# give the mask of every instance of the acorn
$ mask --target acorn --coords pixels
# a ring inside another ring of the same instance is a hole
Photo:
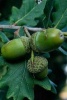
[[[33,33],[30,40],[30,44],[32,49],[37,52],[49,52],[54,50],[58,48],[64,41],[64,35],[61,30],[54,28],[49,28],[35,33],[34,34]]]
[[[46,58],[38,56],[35,56],[32,63],[31,57],[30,59],[29,59],[27,64],[27,68],[30,73],[35,76],[35,78],[39,79],[43,79],[47,76],[48,72],[48,60]]]
[[[28,37],[22,36],[22,37],[15,39],[12,40],[8,42],[2,46],[1,51],[2,55],[5,59],[12,60],[19,58],[23,56],[27,53],[29,53],[30,50],[29,39]]]

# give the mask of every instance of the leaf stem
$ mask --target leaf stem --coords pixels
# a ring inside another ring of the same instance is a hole
[[[32,49],[31,54],[31,59],[33,65],[34,57],[34,53]]]

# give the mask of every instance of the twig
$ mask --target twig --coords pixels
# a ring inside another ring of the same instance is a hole
[[[32,37],[31,36],[26,27],[23,27],[25,32],[28,37]]]
[[[34,32],[43,30],[43,28],[36,28],[24,26],[20,26],[10,25],[0,25],[0,29],[18,29],[22,27],[22,28],[25,27],[29,30],[31,31],[35,31]]]
[[[0,25],[0,29],[19,29],[20,27],[20,26],[8,25]]]
[[[45,28],[36,28],[24,26],[29,30],[35,32],[36,31],[40,31],[44,29]]]

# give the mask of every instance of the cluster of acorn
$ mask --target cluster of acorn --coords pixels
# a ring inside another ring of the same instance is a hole
[[[38,52],[49,52],[57,48],[62,44],[64,40],[64,36],[61,30],[54,28],[50,28],[40,31],[36,32],[33,34],[32,34],[30,38],[25,36],[21,36],[20,38],[14,39],[8,42],[2,46],[1,51],[2,56],[6,59],[8,59],[12,60],[20,57],[25,55],[25,54],[30,52],[30,47],[33,51]],[[30,57],[30,59],[29,59],[27,64],[27,68],[29,71],[29,72],[34,74],[36,76],[34,77],[41,78],[39,77],[43,78],[47,76],[48,72],[48,63],[47,59],[42,57],[37,56],[33,58],[33,62]]]

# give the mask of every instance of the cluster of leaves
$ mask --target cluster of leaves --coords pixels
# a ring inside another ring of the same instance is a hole
[[[67,24],[67,0],[59,0],[61,1],[55,0],[41,0],[43,1],[39,4],[36,3],[35,0],[22,0],[22,3],[20,8],[14,7],[12,7],[12,12],[8,21],[3,21],[2,19],[1,24],[11,24],[23,26],[23,25],[30,26],[47,27],[45,28],[52,27],[56,27],[60,29],[63,29]],[[14,100],[23,100],[25,97],[29,99],[30,100],[34,100],[34,86],[37,85],[41,86],[42,87],[47,90],[49,90],[55,93],[56,93],[55,84],[47,77],[43,80],[38,80],[34,78],[34,77],[30,75],[26,68],[27,64],[27,62],[28,58],[25,58],[24,60],[16,62],[17,63],[7,62],[6,59],[5,61],[1,55],[0,57],[0,88],[5,87],[3,86],[8,86],[9,88],[8,87],[7,97],[6,95],[7,99],[8,99],[12,97],[13,97]],[[13,35],[14,30],[2,30],[4,31],[0,32],[0,40],[1,42],[0,47],[5,43],[9,41],[9,39],[13,38],[12,35],[11,36],[12,33]],[[64,45],[62,45],[62,46],[65,50],[64,51],[61,47],[59,50],[66,55],[67,55],[67,52],[65,51],[66,49],[67,51],[67,49],[65,45],[67,45],[66,41]],[[51,56],[50,55],[49,53],[45,53],[43,56],[47,58]],[[20,33],[22,35],[23,30],[21,30]],[[9,35],[10,34],[5,34],[8,32],[9,33],[10,31],[11,34]]]

